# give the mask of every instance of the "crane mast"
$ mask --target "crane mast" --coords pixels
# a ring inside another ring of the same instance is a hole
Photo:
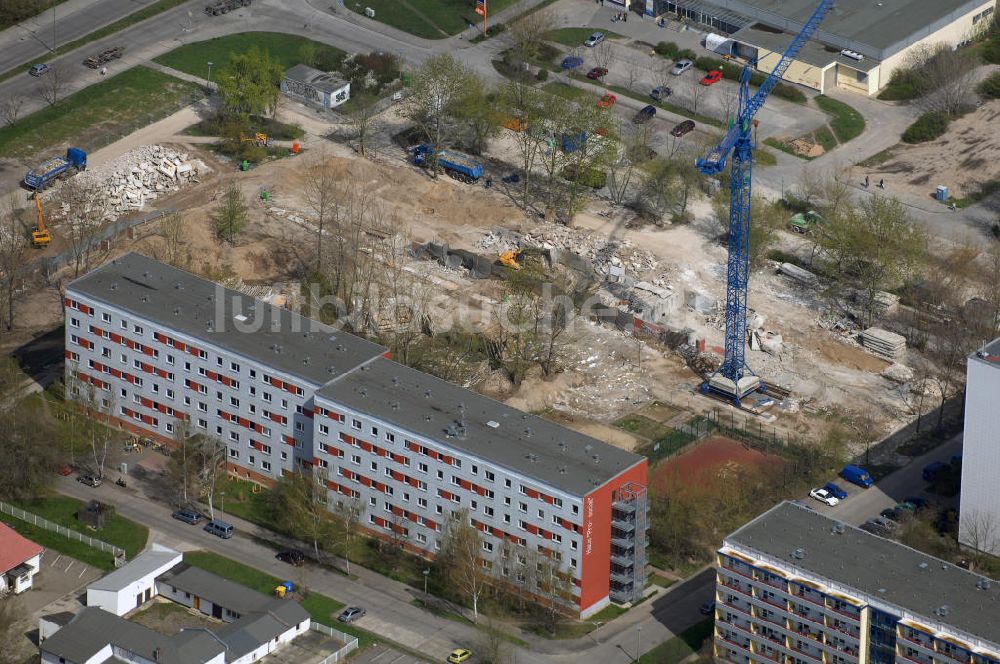
[[[833,0],[822,0],[796,36],[795,36],[766,80],[752,97],[749,90],[750,62],[746,63],[741,74],[737,117],[721,141],[695,162],[697,167],[705,175],[716,175],[724,169],[727,158],[732,155],[730,167],[730,200],[727,273],[725,355],[721,367],[701,385],[701,392],[713,392],[730,398],[735,406],[740,407],[744,396],[762,388],[762,381],[746,366],[745,355],[747,340],[747,302],[749,275],[749,249],[751,217],[753,144],[751,126],[755,115],[804,45],[815,32],[833,4]]]

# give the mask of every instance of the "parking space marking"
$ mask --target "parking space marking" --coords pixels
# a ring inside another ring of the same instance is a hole
[[[69,570],[73,565],[75,561],[71,560],[68,566],[65,568],[64,573],[68,573]]]
[[[87,568],[86,565],[84,565],[81,570],[80,574],[78,575],[78,579],[83,577],[82,576],[87,572]]]
[[[62,553],[56,556],[56,558],[52,561],[51,565],[54,567],[58,562],[61,558]]]

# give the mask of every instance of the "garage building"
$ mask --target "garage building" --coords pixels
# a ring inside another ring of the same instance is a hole
[[[98,607],[117,616],[122,616],[137,608],[157,595],[156,578],[182,562],[182,553],[154,543],[151,549],[139,555],[129,563],[104,577],[93,582],[87,588],[87,606]]]

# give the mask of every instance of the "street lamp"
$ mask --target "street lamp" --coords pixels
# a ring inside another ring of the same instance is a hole
[[[641,654],[641,633],[642,627],[637,625],[637,642],[636,659],[636,663],[638,664]]]
[[[220,512],[224,512],[224,499],[226,494],[223,490],[222,492],[218,492],[221,497],[221,503]]]
[[[211,74],[212,68],[214,63],[212,61],[208,61],[207,63],[208,69],[208,74],[206,82],[206,86],[211,84]]]
[[[428,578],[430,573],[430,568],[426,568],[422,571],[424,578],[424,600],[426,605],[426,603],[428,590],[427,589]]]

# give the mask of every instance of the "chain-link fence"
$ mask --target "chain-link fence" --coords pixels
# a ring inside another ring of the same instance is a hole
[[[77,531],[55,523],[7,503],[0,501],[0,512],[39,527],[56,533],[70,539],[75,540],[106,553],[110,553],[115,557],[117,566],[119,560],[125,561],[125,550]]]

